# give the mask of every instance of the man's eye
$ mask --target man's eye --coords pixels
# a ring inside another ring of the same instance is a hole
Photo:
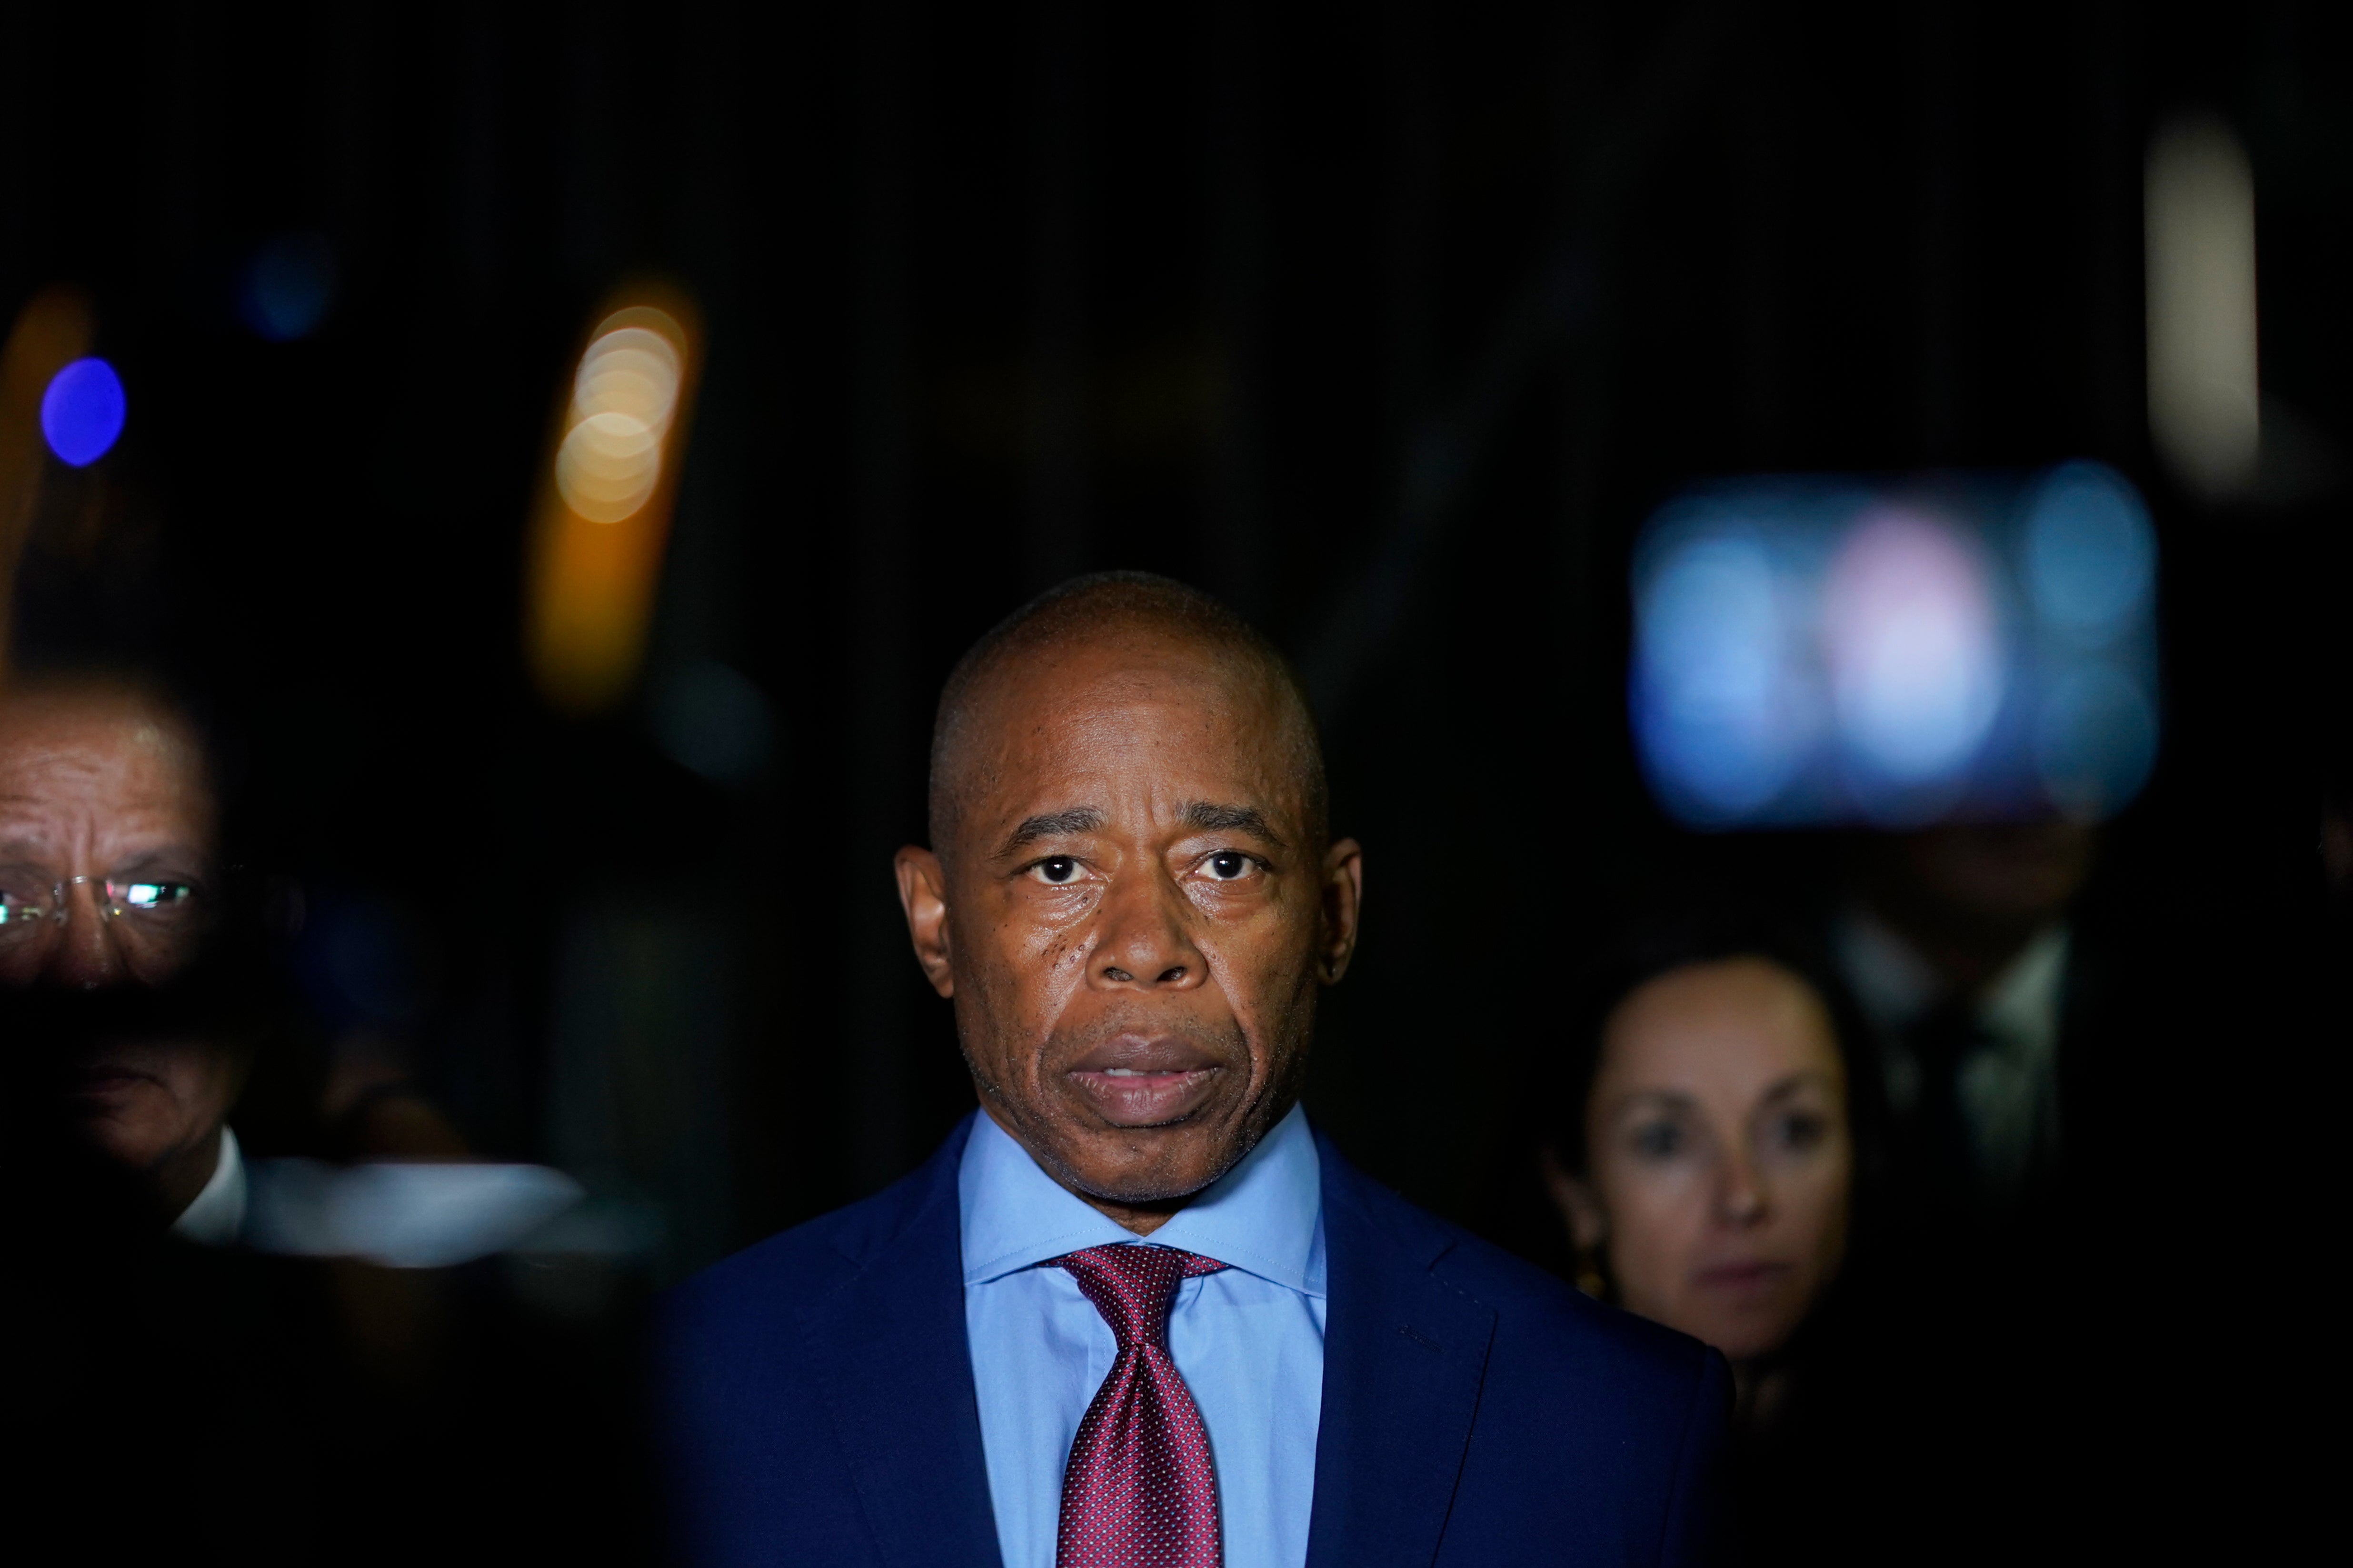
[[[1251,867],[1250,858],[1239,851],[1225,851],[1210,855],[1206,863],[1213,878],[1219,880],[1235,880],[1246,874]]]
[[[1059,855],[1044,858],[1031,868],[1034,874],[1041,881],[1054,885],[1065,885],[1075,879],[1079,870],[1079,864],[1073,857]]]
[[[117,900],[123,907],[146,911],[161,911],[187,902],[195,896],[193,885],[183,883],[153,881],[118,885]]]

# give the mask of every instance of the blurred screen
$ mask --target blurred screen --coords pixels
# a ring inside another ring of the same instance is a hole
[[[1644,524],[1632,562],[1635,627],[1628,699],[1638,756],[1652,793],[1677,820],[1699,828],[1862,823],[1899,827],[1942,820],[2107,816],[2130,800],[2147,777],[2158,743],[2155,538],[2142,497],[2120,473],[2096,462],[2073,461],[2030,474],[1940,474],[1914,477],[1766,476],[1712,482],[1680,493]]]

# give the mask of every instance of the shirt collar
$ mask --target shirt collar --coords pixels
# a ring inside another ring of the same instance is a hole
[[[1295,1106],[1244,1160],[1146,1238],[1138,1238],[1060,1186],[984,1111],[978,1115],[958,1170],[964,1283],[979,1285],[1081,1248],[1146,1240],[1197,1254],[1311,1297],[1324,1296],[1325,1274],[1322,1240],[1320,1161],[1303,1108]]]
[[[1892,1033],[1901,1033],[1925,1014],[1939,999],[1936,974],[1916,949],[1865,908],[1847,910],[1833,934],[1851,991],[1874,1026]],[[2070,944],[2068,927],[2056,923],[2042,930],[1976,997],[1978,1022],[1991,1034],[2033,1052],[2056,1033],[2057,1005]]]
[[[221,1126],[216,1168],[204,1188],[169,1227],[174,1234],[203,1245],[222,1246],[235,1244],[242,1233],[248,1200],[248,1181],[238,1141],[230,1127]]]
[[[1989,1032],[2019,1054],[2035,1056],[2047,1054],[2057,1040],[2062,991],[2070,944],[2069,929],[2063,926],[2044,929],[1988,987],[1979,1002],[1980,1020]]]

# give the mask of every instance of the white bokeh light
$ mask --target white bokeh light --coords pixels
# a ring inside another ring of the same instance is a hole
[[[2149,145],[2145,175],[2145,223],[2147,394],[2151,433],[2159,452],[2193,489],[2218,499],[2246,489],[2257,477],[2262,439],[2259,385],[2255,191],[2248,154],[2230,126],[2215,116],[2199,113],[2160,126]]]
[[[1999,709],[2005,682],[1995,611],[1982,558],[1954,529],[1914,513],[1886,510],[1862,519],[1841,546],[1823,581],[1820,614],[1823,655],[1840,739],[1850,759],[1860,765],[1858,784],[1867,794],[1875,779],[1903,790],[1945,783],[1967,769]]]
[[[584,354],[575,379],[566,432],[556,451],[554,479],[559,496],[576,514],[593,523],[617,523],[635,514],[653,497],[662,477],[664,440],[680,395],[682,364],[675,342],[646,325],[620,324],[618,315],[604,323]],[[654,316],[674,333],[676,324],[656,312],[627,313]]]
[[[1936,821],[2110,817],[2144,789],[2158,752],[2161,726],[2157,629],[2158,542],[2138,491],[2113,467],[2075,460],[2037,472],[1942,473],[1913,477],[1767,475],[1715,482],[1677,495],[1644,528],[1633,557],[1634,638],[1629,659],[1628,708],[1637,756],[1655,799],[1677,821],[1702,831],[1856,823],[1893,830]]]

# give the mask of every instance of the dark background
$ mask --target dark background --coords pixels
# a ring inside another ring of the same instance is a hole
[[[1449,6],[932,7],[886,1],[833,8],[347,5],[227,17],[193,5],[17,8],[0,52],[0,306],[61,281],[90,289],[132,408],[121,446],[87,474],[49,466],[19,608],[20,636],[167,646],[217,705],[261,857],[302,875],[338,952],[298,960],[319,1012],[391,1033],[480,1148],[560,1163],[665,1215],[669,1277],[908,1170],[970,1103],[947,1019],[908,959],[887,861],[922,832],[923,750],[936,684],[965,644],[1029,594],[1080,569],[1164,570],[1229,597],[1301,662],[1325,726],[1339,828],[1367,846],[1367,936],[1328,1013],[1309,1102],[1353,1157],[1445,1213],[1502,1231],[1519,1114],[1583,954],[1658,886],[1703,877],[1818,898],[1842,850],[1833,834],[1695,838],[1666,824],[1641,789],[1621,717],[1627,546],[1650,508],[1684,482],[1728,472],[2112,462],[2149,495],[2160,529],[2168,736],[2154,783],[2113,831],[2093,895],[2185,989],[2149,1061],[2201,1108],[2148,1190],[2182,1222],[2153,1279],[2252,1272],[2213,1239],[2237,1190],[2205,1179],[2223,1155],[2306,1142],[2334,1048],[2287,1000],[2311,972],[2319,758],[2342,724],[2344,520],[2335,466],[2353,434],[2353,79],[2346,12],[2324,5]],[[559,719],[533,696],[519,654],[522,545],[552,409],[596,305],[620,280],[650,273],[700,300],[709,348],[643,694],[601,721]],[[2202,105],[2237,126],[2256,171],[2266,417],[2301,443],[2298,472],[2240,505],[2197,505],[2150,458],[2142,386],[2140,176],[2151,127]],[[715,784],[663,752],[664,694],[712,661],[751,680],[765,765]],[[238,322],[237,283],[255,248],[287,233],[323,236],[337,269],[332,309],[305,340],[265,343]]]

